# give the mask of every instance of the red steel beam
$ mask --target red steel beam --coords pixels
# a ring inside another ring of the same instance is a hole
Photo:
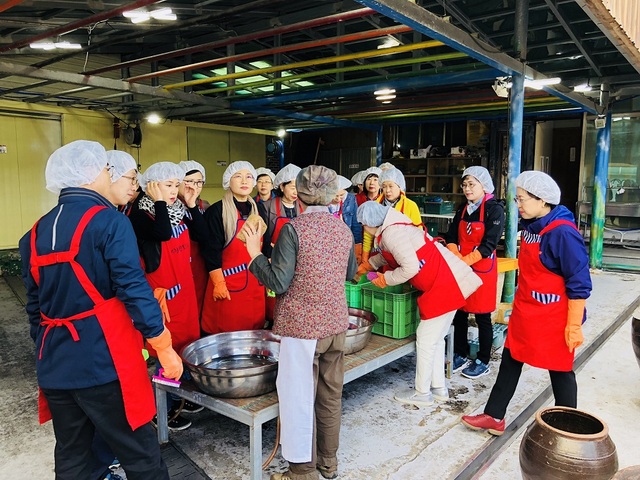
[[[54,37],[94,23],[108,19],[127,11],[143,7],[152,4],[157,3],[163,0],[138,0],[129,4],[76,21],[63,26],[52,29],[32,37],[15,42],[5,46],[0,47],[0,53],[6,52],[50,37]]]
[[[336,43],[344,43],[366,39],[390,35],[411,31],[413,28],[402,25],[398,25],[381,29],[373,30],[299,43],[297,44],[278,47],[240,54],[217,59],[199,62],[149,73],[128,78],[126,80],[130,82],[137,82],[151,78],[201,68],[209,67],[230,62],[236,62],[254,58],[261,58],[269,55],[324,46]]]
[[[93,70],[82,72],[87,75],[93,75],[122,68],[126,68],[132,66],[190,54],[203,51],[251,41],[258,39],[299,30],[306,29],[352,19],[368,15],[375,14],[375,10],[368,8],[363,8],[355,10],[341,13],[271,29],[260,32],[253,33],[230,38],[223,40],[212,42],[136,59],[119,63]]]
[[[1,5],[0,6],[0,12],[6,11],[7,10],[23,2],[25,0],[7,0],[6,2]]]

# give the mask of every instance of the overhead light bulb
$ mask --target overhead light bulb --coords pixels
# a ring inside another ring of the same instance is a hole
[[[279,129],[277,132],[277,136],[281,138],[285,138],[283,137],[287,134],[286,133],[285,129]]]
[[[385,42],[377,46],[377,49],[383,49],[395,47],[400,45],[400,42],[396,39],[392,37],[389,37]]]
[[[396,90],[391,88],[386,88],[380,90],[374,91],[374,95],[378,96],[379,95],[387,95],[396,93]]]
[[[561,81],[561,77],[549,77],[551,78],[538,79],[532,80],[534,79],[524,79],[524,86],[535,89],[541,89],[545,86],[558,85]]]
[[[49,41],[45,42],[35,42],[30,44],[30,47],[36,49],[48,50],[52,50],[56,48],[56,47],[53,42]]]
[[[383,104],[387,104],[391,103],[391,100],[387,100],[380,102]]]
[[[396,98],[396,95],[392,94],[388,95],[381,95],[376,97],[376,100],[381,101],[392,100]]]
[[[159,124],[161,120],[161,118],[158,114],[154,113],[150,113],[146,118],[147,122],[153,124]]]
[[[593,89],[590,85],[586,84],[582,84],[580,85],[574,86],[573,90],[575,91],[573,92],[588,92],[593,90]]]

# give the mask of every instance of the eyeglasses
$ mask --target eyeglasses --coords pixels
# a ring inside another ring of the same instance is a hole
[[[200,180],[183,180],[183,182],[185,185],[194,186],[200,188],[202,188],[205,183],[204,181]]]
[[[134,186],[138,185],[138,180],[137,176],[128,176],[122,175],[122,178],[128,179],[131,181],[131,185]]]
[[[533,197],[528,197],[524,198],[520,197],[515,197],[514,200],[514,202],[518,205],[522,204],[530,199],[535,198]]]
[[[468,189],[472,190],[477,186],[480,184],[472,183],[462,183],[459,187],[463,190]]]
[[[271,184],[274,183],[270,180],[259,180],[258,179],[257,184]]]

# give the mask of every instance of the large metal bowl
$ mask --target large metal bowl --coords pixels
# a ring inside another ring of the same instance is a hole
[[[196,385],[203,391],[213,396],[228,398],[241,398],[261,395],[274,390],[279,356],[280,338],[268,330],[252,330],[221,333],[202,338],[186,346],[181,352],[181,356]]]
[[[371,312],[359,309],[349,308],[349,319],[350,327],[347,333],[345,343],[345,349],[344,353],[348,355],[360,351],[367,345],[371,338],[373,325],[377,320],[377,316]]]

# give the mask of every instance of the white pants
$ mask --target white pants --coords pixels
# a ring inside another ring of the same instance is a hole
[[[423,394],[430,393],[431,388],[440,388],[445,387],[445,372],[444,368],[445,356],[445,339],[454,318],[456,312],[455,310],[427,320],[421,320],[416,332],[416,365],[415,388],[418,393]]]

